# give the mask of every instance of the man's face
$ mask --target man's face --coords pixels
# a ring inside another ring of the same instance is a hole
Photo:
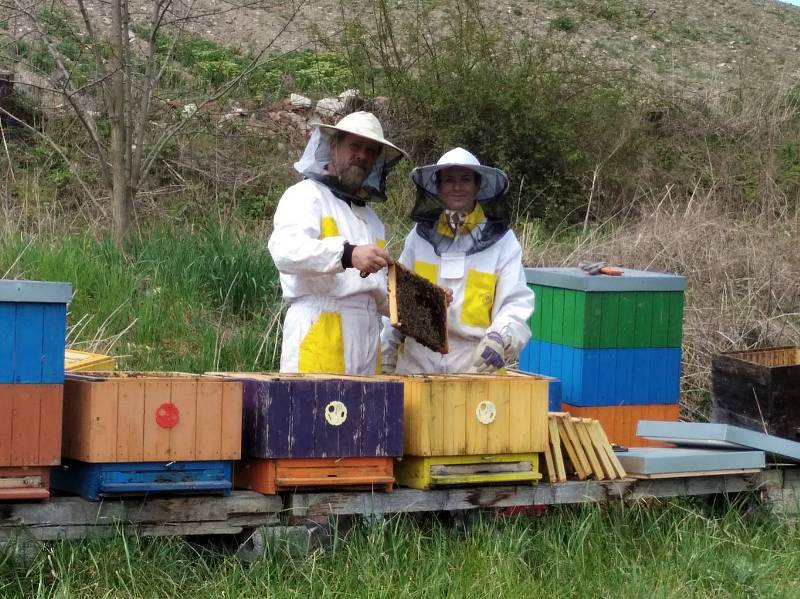
[[[372,170],[373,165],[381,150],[380,143],[352,134],[348,134],[343,137],[333,141],[331,145],[331,163],[329,167],[333,174],[337,175],[342,185],[353,191],[357,191]]]

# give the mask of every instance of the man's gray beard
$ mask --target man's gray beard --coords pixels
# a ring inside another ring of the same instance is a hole
[[[353,192],[357,192],[361,187],[366,177],[361,175],[357,169],[350,167],[348,167],[337,175],[340,184],[347,189]]]

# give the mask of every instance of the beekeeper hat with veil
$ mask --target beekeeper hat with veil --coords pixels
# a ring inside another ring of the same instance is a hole
[[[294,165],[295,170],[307,178],[314,180],[328,187],[339,197],[348,201],[362,202],[369,201],[385,201],[386,178],[393,167],[407,154],[385,138],[382,126],[376,117],[371,112],[359,111],[344,116],[335,126],[322,123],[312,123],[313,130],[302,157]],[[361,189],[355,194],[342,186],[338,178],[325,170],[331,159],[331,144],[338,133],[353,134],[381,144],[381,152],[375,160],[372,169],[362,184]]]

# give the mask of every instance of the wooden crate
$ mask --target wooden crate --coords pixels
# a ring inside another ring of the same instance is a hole
[[[712,421],[734,425],[794,440],[800,440],[800,347],[777,347],[751,351],[733,352],[714,355],[712,359]]]
[[[534,453],[521,454],[469,456],[405,456],[395,464],[395,476],[399,485],[417,489],[427,489],[438,486],[445,486],[479,484],[528,484],[538,482],[543,477],[539,471],[538,454]]]
[[[575,406],[563,403],[561,409],[575,417],[584,418],[591,418],[599,421],[610,443],[627,447],[670,447],[670,444],[640,438],[635,434],[639,420],[678,421],[680,404],[666,405],[662,404],[621,406],[585,407]]]
[[[61,454],[63,384],[0,384],[0,467],[17,466],[47,466],[59,464]]]
[[[418,456],[452,456],[529,453],[544,451],[547,441],[549,380],[537,377],[460,375],[399,377],[404,381],[404,454]]]
[[[393,469],[393,457],[352,457],[350,458],[328,458],[252,459],[245,459],[235,465],[235,487],[253,490],[271,496],[279,491],[289,491],[297,489],[332,487],[363,487],[378,488],[390,493],[394,484]]]
[[[49,475],[50,469],[46,467],[20,467],[16,468],[0,468],[0,500],[44,499],[49,497]]]
[[[68,283],[29,281],[0,280],[0,383],[35,384],[62,384],[64,376],[64,347],[66,332],[66,307],[71,297],[72,289]]]
[[[127,463],[169,461],[235,460],[241,458],[242,406],[242,387],[240,382],[220,378],[172,373],[104,373],[70,374],[65,384],[64,401],[64,429],[62,449],[64,457],[91,463]]]
[[[120,463],[89,463],[66,459],[63,465],[53,469],[51,480],[52,488],[79,495],[87,499],[94,500],[107,496],[151,494],[160,493],[213,493],[226,495],[230,494],[233,485],[232,472],[232,462],[215,460],[211,461],[187,461]]]
[[[231,373],[227,375],[243,382],[243,456],[254,458],[301,458],[386,457],[402,455],[403,425],[403,387],[401,382],[383,377],[370,377],[319,375],[291,375],[260,373]]]

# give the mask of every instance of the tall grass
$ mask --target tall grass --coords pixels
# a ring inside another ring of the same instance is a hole
[[[613,597],[637,599],[644,597],[794,597],[800,590],[796,574],[800,561],[800,535],[795,525],[754,514],[746,520],[733,509],[716,513],[700,504],[678,503],[663,508],[637,509],[565,508],[553,510],[544,518],[495,519],[490,513],[462,532],[433,521],[396,517],[351,531],[347,543],[337,545],[335,550],[294,557],[281,550],[268,550],[263,559],[249,566],[229,556],[175,539],[148,540],[130,536],[79,543],[64,541],[45,546],[31,563],[24,564],[8,553],[0,563],[0,593],[6,597],[399,597]]]
[[[280,292],[275,269],[263,243],[252,234],[211,225],[194,230],[161,228],[143,233],[136,237],[128,254],[122,253],[110,237],[90,233],[68,234],[60,238],[40,238],[34,242],[22,235],[10,235],[0,239],[0,269],[8,277],[71,282],[75,292],[69,309],[70,341],[74,346],[119,355],[121,368],[196,371],[215,369],[268,370],[277,365],[280,318]]]

